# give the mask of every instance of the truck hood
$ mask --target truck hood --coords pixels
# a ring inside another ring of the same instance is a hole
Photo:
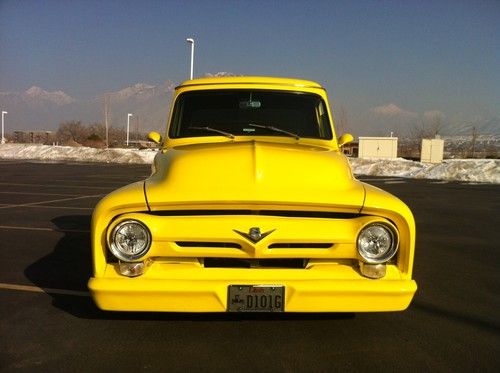
[[[194,208],[220,209],[237,208],[278,208],[286,206],[290,208],[334,208],[338,211],[360,212],[365,194],[362,184],[353,178],[347,159],[337,151],[313,145],[247,141],[209,144],[186,145],[162,151],[155,157],[153,175],[145,181],[145,192],[148,205],[151,211],[171,209]]]

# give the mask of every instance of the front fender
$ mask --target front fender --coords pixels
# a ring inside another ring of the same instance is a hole
[[[99,201],[93,212],[91,228],[91,235],[93,262],[93,266],[94,276],[104,275],[106,262],[106,230],[110,222],[114,220],[117,216],[124,213],[133,212],[148,211],[144,190],[144,181],[140,181],[126,186],[112,192]]]
[[[382,216],[388,219],[394,223],[398,229],[400,237],[400,244],[398,256],[398,266],[406,278],[410,279],[412,275],[413,262],[414,258],[416,230],[414,217],[408,206],[398,198],[387,192],[368,184],[363,184],[365,191],[365,200],[362,208],[361,213],[365,214]]]

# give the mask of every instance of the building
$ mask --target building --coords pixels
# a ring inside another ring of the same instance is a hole
[[[398,137],[359,137],[359,145],[358,158],[397,158]]]
[[[436,138],[437,139],[423,139],[421,147],[421,162],[430,163],[441,163],[443,159],[444,147],[444,140]]]
[[[55,140],[55,134],[51,131],[14,131],[13,138],[14,142],[19,143],[26,143],[47,144],[52,144]]]

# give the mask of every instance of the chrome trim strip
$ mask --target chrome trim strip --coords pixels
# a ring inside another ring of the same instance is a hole
[[[199,83],[183,84],[175,87],[175,90],[186,87],[204,86],[221,85],[225,85],[229,86],[236,85],[246,85],[251,86],[256,85],[265,86],[263,85],[270,86],[302,88],[318,89],[321,90],[326,91],[326,89],[320,86],[306,85],[295,84],[281,83],[259,82],[245,82],[235,82],[205,83]]]

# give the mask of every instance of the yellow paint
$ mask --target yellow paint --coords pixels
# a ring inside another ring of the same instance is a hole
[[[226,311],[227,287],[232,284],[276,284],[285,286],[285,312],[374,311],[403,310],[409,305],[417,286],[411,278],[415,243],[415,224],[409,208],[397,198],[381,190],[357,181],[353,176],[346,158],[341,154],[339,147],[353,138],[344,134],[337,143],[333,129],[333,140],[301,139],[285,136],[237,136],[233,139],[222,136],[207,136],[172,139],[165,134],[162,148],[154,159],[152,176],[144,182],[135,183],[111,193],[99,203],[93,214],[92,235],[94,274],[88,283],[91,293],[100,308],[108,310],[220,312]],[[120,275],[106,247],[107,235],[115,225],[126,219],[140,220],[151,230],[152,246],[146,257],[152,265],[141,277],[129,278]],[[357,236],[362,227],[375,221],[393,224],[399,235],[399,252],[387,266],[387,276],[373,281],[361,275],[356,247]],[[250,88],[306,92],[318,95],[327,103],[326,91],[315,82],[290,79],[248,77],[192,79],[176,88],[174,103],[179,94],[190,90]],[[206,257],[258,259],[281,258],[304,258],[309,260],[306,269],[250,268],[205,268],[202,261]],[[255,244],[233,231],[248,232],[251,227],[259,227],[262,232],[274,231]],[[210,242],[227,242],[240,247],[186,247],[176,244],[183,241]],[[327,248],[269,248],[277,243],[333,244]],[[197,210],[225,210],[218,214],[200,214]],[[302,212],[293,217],[285,217],[283,211]],[[159,141],[159,134],[152,134],[151,139]],[[303,213],[314,212],[314,218]],[[193,212],[173,213],[180,210]]]
[[[158,133],[154,131],[148,133],[148,139],[157,144],[160,144],[161,142],[161,135]]]
[[[338,146],[341,147],[353,141],[354,139],[352,135],[348,133],[346,133],[341,136],[338,141]]]

